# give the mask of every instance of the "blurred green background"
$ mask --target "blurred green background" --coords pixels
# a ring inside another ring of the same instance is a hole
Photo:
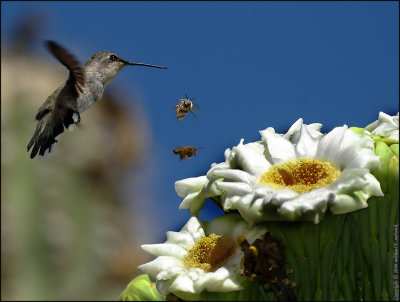
[[[36,126],[34,115],[47,96],[67,78],[68,71],[55,60],[47,60],[30,49],[30,44],[39,28],[36,17],[32,15],[22,19],[16,25],[14,37],[2,48],[1,81],[1,125],[2,129],[1,144],[1,241],[1,296],[2,300],[115,300],[129,281],[138,274],[137,266],[149,259],[140,248],[140,244],[146,241],[148,229],[144,228],[143,217],[147,215],[142,211],[148,199],[141,189],[147,182],[149,140],[147,118],[141,109],[140,102],[135,95],[126,95],[123,87],[116,85],[118,92],[111,89],[96,106],[96,110],[89,110],[85,115],[85,123],[78,130],[80,135],[72,135],[66,131],[48,160],[31,160],[25,148]],[[125,193],[127,185],[134,191],[134,195]],[[124,104],[124,99],[129,99],[129,109]]]

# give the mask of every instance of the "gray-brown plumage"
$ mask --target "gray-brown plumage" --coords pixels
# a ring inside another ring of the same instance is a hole
[[[57,136],[63,133],[64,129],[80,121],[80,114],[87,110],[102,98],[104,90],[107,84],[111,82],[123,67],[136,65],[167,69],[166,67],[141,63],[129,62],[121,58],[115,53],[108,51],[102,51],[93,55],[82,68],[78,61],[70,53],[53,41],[47,41],[45,44],[47,48],[62,64],[68,68],[70,72],[68,80],[50,95],[39,109],[35,117],[38,122],[36,129],[27,147],[28,152],[32,148],[30,157],[34,158],[38,153],[43,156],[47,150],[51,151],[52,146],[57,140]]]

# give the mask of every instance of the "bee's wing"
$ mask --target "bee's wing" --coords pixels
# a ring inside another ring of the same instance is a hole
[[[192,102],[193,105],[191,110],[192,114],[193,112],[197,112],[200,108],[198,104],[194,102]]]
[[[197,117],[195,113],[196,112],[200,109],[198,104],[193,102],[192,103],[192,107],[190,111],[189,111],[193,116],[197,121]]]

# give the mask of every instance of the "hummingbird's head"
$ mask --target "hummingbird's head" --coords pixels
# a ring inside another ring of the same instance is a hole
[[[90,72],[90,71],[94,71],[102,74],[103,81],[106,85],[112,80],[123,67],[127,66],[131,66],[135,65],[166,69],[166,67],[148,64],[143,63],[131,62],[125,60],[116,54],[112,52],[108,51],[102,51],[95,54],[90,58],[88,60],[85,65],[85,69]]]

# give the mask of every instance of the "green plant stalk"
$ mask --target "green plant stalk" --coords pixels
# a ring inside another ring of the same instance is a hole
[[[335,274],[335,267],[336,259],[339,247],[339,241],[341,237],[344,225],[346,219],[346,215],[337,215],[327,214],[323,220],[318,224],[314,224],[309,222],[268,222],[264,223],[265,227],[270,230],[273,235],[280,239],[285,246],[287,246],[286,256],[288,263],[287,267],[294,269],[294,276],[292,279],[296,281],[297,300],[311,300],[315,299],[328,301],[331,300],[333,289],[332,287]]]
[[[399,188],[398,181],[398,159],[396,156],[398,153],[398,144],[391,143],[390,148],[383,140],[376,143],[376,153],[380,158],[382,168],[372,171],[380,182],[382,190],[385,196],[381,197],[373,197],[368,200],[368,208],[358,211],[349,214],[353,239],[351,249],[354,250],[361,247],[362,252],[355,256],[355,265],[357,269],[356,275],[359,275],[357,295],[365,300],[394,300],[393,271],[393,239],[394,225],[398,223],[398,206],[399,202],[398,193]],[[345,271],[347,271],[351,281],[352,274],[349,266]],[[346,291],[343,292],[347,300]]]

